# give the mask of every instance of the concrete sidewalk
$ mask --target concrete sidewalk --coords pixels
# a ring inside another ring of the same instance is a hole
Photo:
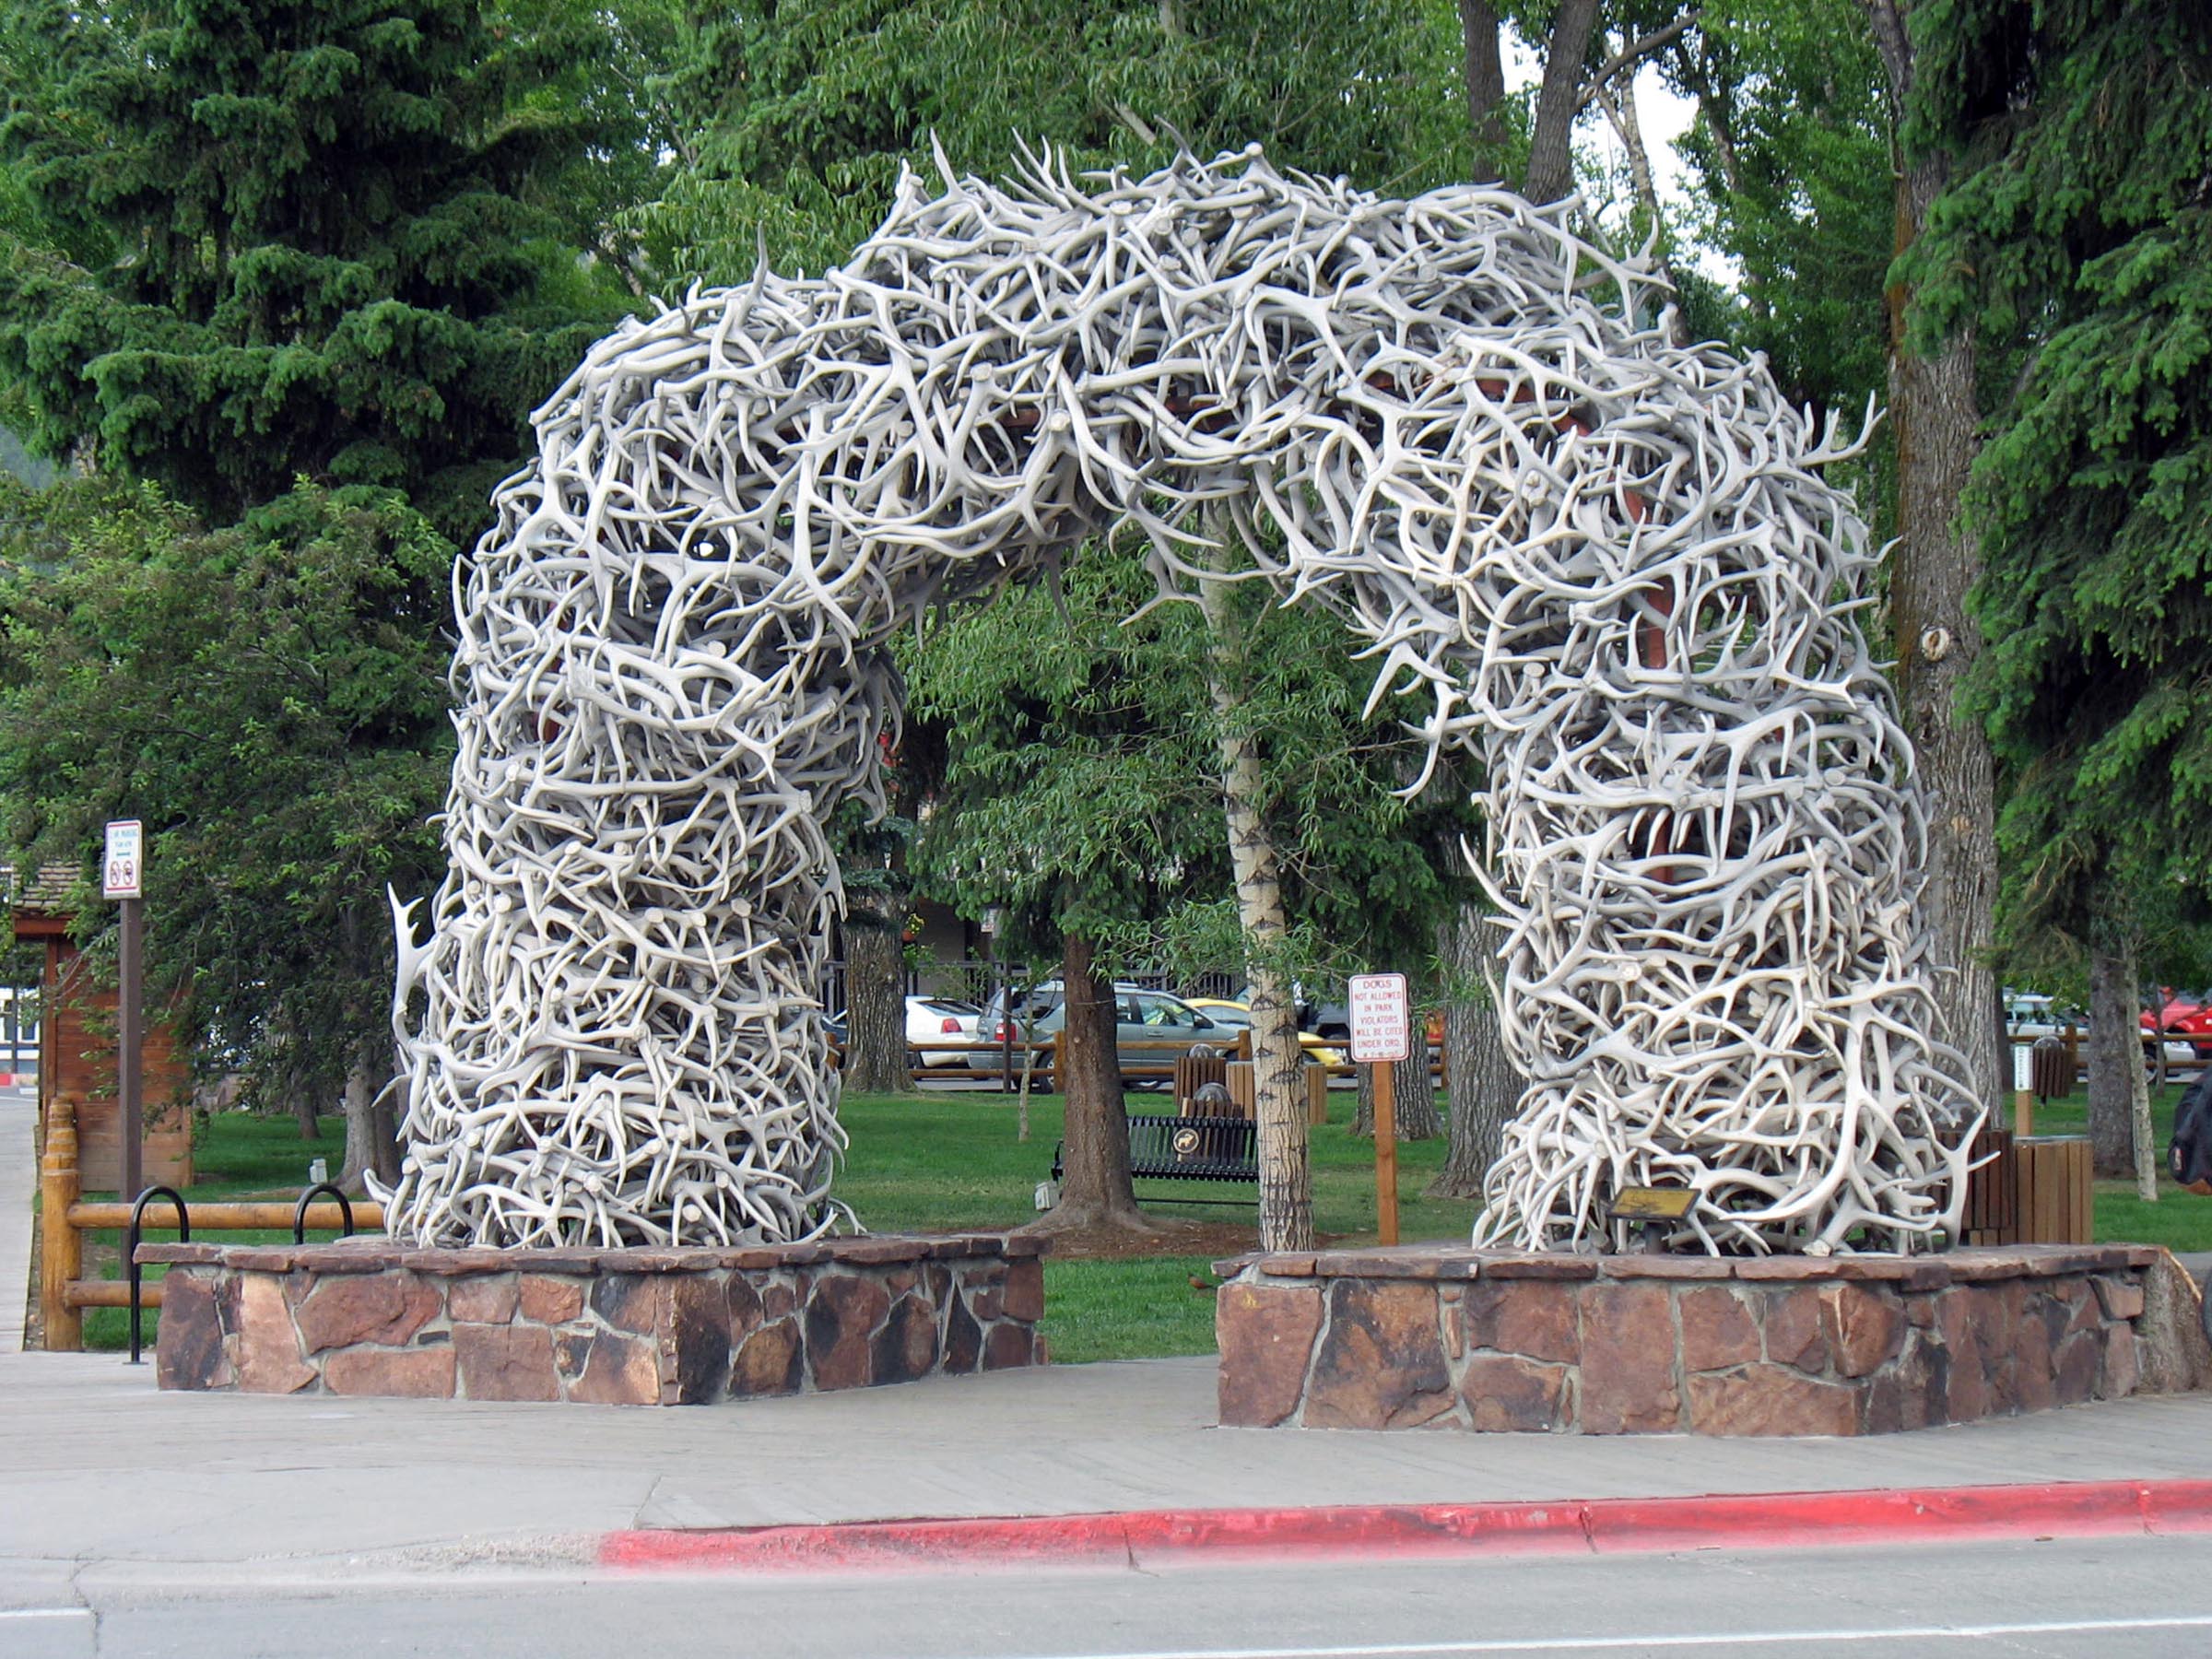
[[[37,1185],[35,1148],[37,1105],[35,1087],[0,1087],[0,1355],[15,1355],[22,1348],[27,1310],[34,1288],[29,1283],[33,1205]]]
[[[141,1574],[225,1566],[245,1572],[418,1571],[482,1563],[588,1563],[606,1535],[640,1528],[705,1528],[937,1517],[1081,1514],[1129,1511],[1443,1504],[2071,1482],[2212,1479],[2212,1395],[2136,1399],[1869,1440],[1747,1441],[1223,1430],[1214,1426],[1214,1365],[1210,1358],[1053,1368],[689,1410],[157,1393],[150,1365],[134,1370],[114,1355],[0,1355],[0,1599],[49,1593],[56,1576],[96,1564],[135,1564]]]

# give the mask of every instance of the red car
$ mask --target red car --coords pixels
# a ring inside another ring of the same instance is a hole
[[[2146,1032],[2163,1032],[2189,1040],[2198,1059],[2212,1060],[2212,1008],[2205,995],[2177,991],[2171,987],[2159,988],[2160,1006],[2156,1015],[2147,1010],[2141,1017],[2141,1026]]]

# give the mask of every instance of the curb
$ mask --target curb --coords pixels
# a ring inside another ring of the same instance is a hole
[[[1140,1570],[1341,1557],[1416,1559],[1823,1547],[1913,1541],[1955,1542],[2212,1532],[2212,1480],[2077,1483],[1493,1503],[1148,1511],[1070,1515],[918,1519],[723,1529],[634,1529],[606,1534],[596,1550],[599,1566],[638,1571],[724,1571],[763,1574],[924,1571],[1017,1567],[1112,1567]]]

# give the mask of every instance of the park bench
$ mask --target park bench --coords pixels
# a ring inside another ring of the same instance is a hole
[[[1258,1182],[1256,1123],[1249,1117],[1141,1114],[1128,1116],[1132,1177],[1138,1180]],[[1064,1142],[1056,1146],[1051,1174],[1055,1183],[1062,1178]],[[1177,1202],[1230,1204],[1251,1201],[1190,1198]]]

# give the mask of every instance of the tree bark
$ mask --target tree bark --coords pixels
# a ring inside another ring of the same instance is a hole
[[[1246,978],[1255,1065],[1261,1249],[1271,1251],[1308,1250],[1313,1245],[1312,1199],[1306,1099],[1293,996],[1279,959],[1288,931],[1278,876],[1279,860],[1263,817],[1265,792],[1256,746],[1241,717],[1240,688],[1244,679],[1244,629],[1224,582],[1203,582],[1200,606],[1209,627],[1207,674],[1218,724],[1223,798],[1241,931],[1247,945]]]
[[[1957,714],[1958,689],[1982,654],[1983,643],[1966,600],[1983,567],[1978,547],[1958,525],[1959,501],[1977,447],[1974,346],[1963,336],[1932,358],[1917,358],[1905,347],[1905,291],[1894,284],[1889,291],[1891,418],[1897,453],[1900,544],[1891,559],[1889,597],[1900,697],[1929,815],[1927,877],[1922,899],[1936,937],[1936,961],[1954,972],[1937,982],[1935,996],[1950,1041],[1963,1052],[1971,1098],[1987,1110],[1999,1104],[2005,1075],[1998,988],[1989,960],[1997,879],[1994,828],[1994,764],[1984,732]],[[1939,153],[1906,161],[1895,140],[1895,248],[1908,247],[1947,179],[1948,161]],[[1897,0],[1869,0],[1870,18],[1890,86],[1893,123],[1900,123],[1913,79],[1910,43]]]
[[[2136,993],[2132,947],[2092,947],[2089,965],[2090,1002],[2088,1065],[2088,1114],[2095,1173],[2100,1177],[2124,1177],[2134,1173],[2133,1124],[2135,1082],[2142,1069]]]
[[[346,1130],[345,1146],[337,1184],[358,1190],[363,1174],[372,1174],[388,1188],[400,1177],[400,1157],[396,1135],[396,1120],[387,1086],[389,1080],[367,1064],[357,1062],[348,1073],[342,1097]]]
[[[1112,989],[1094,972],[1095,946],[1089,938],[1072,934],[1065,936],[1061,971],[1065,1001],[1065,1020],[1052,1065],[1065,1100],[1061,1197],[1055,1207],[1026,1230],[1058,1231],[1101,1227],[1149,1231],[1150,1224],[1136,1206],[1132,1186],[1126,1113],[1123,1103]]]
[[[1415,1038],[1406,1059],[1394,1065],[1394,1115],[1397,1142],[1408,1142],[1433,1139],[1444,1133],[1444,1124],[1437,1110],[1425,1042],[1421,1041],[1418,1019]],[[1358,1097],[1353,1133],[1365,1138],[1373,1135],[1374,1067],[1363,1065],[1358,1068]]]
[[[2129,1068],[2132,1169],[2138,1197],[2146,1202],[2158,1202],[2158,1166],[2147,1064],[2139,1062]],[[2131,989],[2136,984],[2135,952],[2130,951],[2128,983]],[[2155,1039],[2150,1052],[2161,1056],[2159,1071],[2163,1077],[2162,1039]]]
[[[1500,108],[1505,93],[1500,39],[1500,18],[1490,0],[1458,0],[1463,30],[1464,78],[1474,158],[1473,176],[1477,180],[1502,178],[1502,159],[1507,137]]]
[[[1445,1007],[1444,1046],[1447,1053],[1449,1143],[1444,1164],[1428,1190],[1430,1196],[1480,1200],[1486,1174],[1501,1151],[1503,1129],[1517,1106],[1523,1086],[1506,1056],[1496,1005],[1483,984],[1483,916],[1477,904],[1462,903],[1454,919],[1438,925],[1440,955],[1446,964],[1451,997]]]
[[[1532,134],[1531,151],[1522,194],[1534,202],[1546,205],[1567,195],[1572,187],[1571,140],[1572,124],[1580,104],[1588,43],[1598,13],[1598,0],[1561,0],[1547,47],[1544,75]]]
[[[900,927],[902,907],[894,892],[849,890],[847,922],[844,929],[845,984],[848,1021],[843,1060],[844,1087],[858,1092],[901,1093],[913,1091],[907,1041],[904,994],[904,963]]]

